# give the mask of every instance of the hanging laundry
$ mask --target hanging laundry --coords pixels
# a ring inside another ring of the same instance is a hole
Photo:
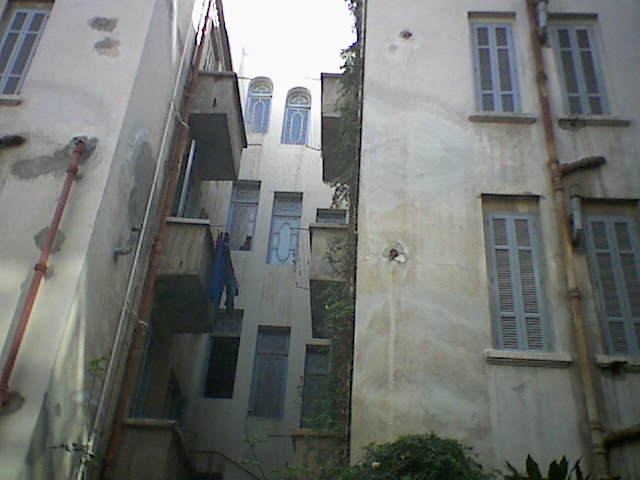
[[[226,292],[225,307],[228,315],[232,316],[234,312],[234,299],[239,293],[239,286],[233,268],[229,246],[229,233],[220,233],[216,240],[214,263],[214,268],[209,295],[215,306],[216,314],[220,306],[223,292]]]

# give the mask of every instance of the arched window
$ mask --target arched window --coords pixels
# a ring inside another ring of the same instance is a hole
[[[249,87],[246,117],[246,121],[252,132],[259,133],[266,133],[268,130],[270,109],[273,87],[271,80],[262,77],[252,80]]]
[[[287,98],[282,137],[282,143],[302,145],[306,144],[309,119],[309,114],[311,103],[311,97],[307,90],[303,89],[294,89],[288,94]]]

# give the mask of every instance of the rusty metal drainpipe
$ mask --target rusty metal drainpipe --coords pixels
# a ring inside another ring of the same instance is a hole
[[[63,188],[56,207],[38,263],[34,266],[35,272],[21,312],[19,323],[13,337],[11,346],[7,360],[3,368],[0,380],[0,412],[10,406],[11,398],[9,391],[9,383],[26,330],[39,290],[40,285],[46,273],[48,261],[62,217],[66,207],[72,186],[78,172],[79,164],[85,150],[85,143],[77,137],[70,164],[66,170],[67,174]]]
[[[167,182],[159,229],[152,248],[149,269],[145,283],[138,320],[134,329],[129,350],[129,353],[119,394],[112,429],[106,454],[106,458],[101,476],[102,480],[107,480],[111,477],[122,439],[123,424],[128,414],[130,398],[134,390],[142,358],[145,337],[149,326],[147,322],[152,311],[154,286],[159,269],[164,239],[167,227],[167,218],[171,212],[175,195],[183,152],[188,140],[188,126],[182,122],[190,113],[203,55],[205,43],[208,37],[209,25],[209,17],[213,0],[209,0],[203,23],[201,36],[196,35],[196,41],[200,39],[192,69],[192,74],[181,111],[178,128],[178,134]]]
[[[604,480],[610,478],[604,439],[604,431],[599,418],[599,410],[593,374],[589,360],[585,324],[580,293],[577,283],[577,276],[572,242],[566,215],[567,210],[562,179],[562,169],[558,160],[547,87],[547,81],[542,54],[542,46],[538,31],[536,8],[536,0],[526,0],[534,60],[535,58],[537,87],[542,115],[548,159],[548,166],[553,192],[554,208],[561,235],[562,250],[567,284],[569,301],[577,350],[578,361],[590,434],[593,472],[595,480]]]

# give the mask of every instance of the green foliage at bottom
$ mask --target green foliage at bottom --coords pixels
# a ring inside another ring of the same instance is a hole
[[[453,439],[441,438],[432,433],[420,435],[409,435],[401,437],[390,443],[379,445],[372,444],[366,447],[362,462],[357,465],[345,468],[334,474],[330,478],[340,480],[483,480],[491,478],[482,469],[473,456],[470,448]]]
[[[525,465],[526,469],[526,474],[521,473],[507,461],[507,467],[510,473],[504,476],[504,480],[574,480],[590,480],[590,475],[584,475],[581,469],[579,459],[570,470],[569,463],[564,455],[560,461],[552,461],[548,467],[547,476],[544,477],[537,462],[532,459],[531,456],[527,456]]]

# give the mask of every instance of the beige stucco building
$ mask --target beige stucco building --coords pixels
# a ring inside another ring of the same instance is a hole
[[[540,59],[538,63],[525,0],[468,1],[461,0],[385,2],[364,1],[364,68],[352,424],[352,459],[357,460],[365,444],[386,442],[406,433],[432,432],[457,438],[474,448],[485,467],[503,468],[506,460],[520,467],[529,453],[543,465],[563,456],[582,460],[595,475],[603,474],[602,458],[609,457],[612,472],[628,480],[640,476],[638,429],[640,421],[640,257],[638,200],[640,196],[639,139],[640,93],[635,79],[640,75],[637,28],[640,6],[635,0],[613,2],[557,0],[532,4],[534,22],[542,21]]]

